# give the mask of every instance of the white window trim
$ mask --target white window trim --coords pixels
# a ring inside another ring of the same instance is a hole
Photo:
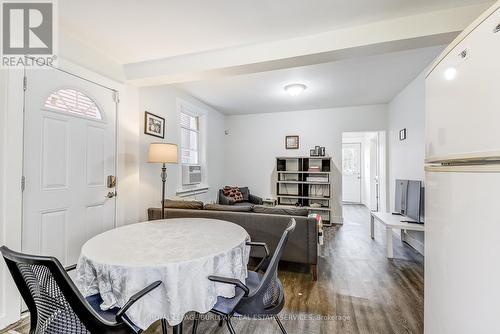
[[[205,124],[208,111],[201,108],[178,97],[177,102],[177,108],[179,135],[179,149],[181,149],[180,142],[181,144],[180,135],[180,128],[186,128],[180,125],[180,117],[181,113],[187,114],[198,118],[198,140],[197,144],[198,154],[198,165],[202,165],[202,183],[195,185],[182,185],[182,165],[187,165],[185,164],[179,163],[180,167],[178,170],[178,188],[175,194],[180,197],[186,197],[203,194],[208,192],[210,188],[207,181],[208,181],[206,158],[206,129]],[[197,130],[187,129],[193,131]]]

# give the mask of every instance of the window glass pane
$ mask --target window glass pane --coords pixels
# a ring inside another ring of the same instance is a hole
[[[199,164],[199,155],[198,148],[199,144],[198,121],[198,117],[189,115],[190,114],[180,113],[180,131],[181,163],[186,164]]]
[[[190,120],[190,128],[196,130],[198,130],[198,117],[191,117]]]
[[[76,114],[100,120],[102,119],[101,113],[96,104],[92,99],[82,92],[72,89],[60,89],[50,95],[45,102],[44,107],[55,110],[65,112]]]
[[[199,152],[186,149],[181,149],[181,163],[184,164],[198,164],[198,153]]]
[[[180,121],[181,127],[182,127],[194,130],[198,130],[198,117],[196,117],[183,113],[181,113],[180,116]]]
[[[181,147],[184,148],[192,150],[198,150],[198,136],[199,134],[197,132],[181,128]]]
[[[190,134],[190,144],[188,148],[192,150],[198,150],[198,133],[193,131],[191,131]]]

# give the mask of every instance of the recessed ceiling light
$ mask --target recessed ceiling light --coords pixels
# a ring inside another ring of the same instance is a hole
[[[450,81],[454,79],[456,79],[455,78],[457,74],[457,69],[453,67],[449,67],[451,68],[447,68],[444,73],[444,76],[446,80]]]
[[[285,91],[291,96],[295,96],[299,95],[307,88],[306,85],[302,84],[289,84],[284,87]]]

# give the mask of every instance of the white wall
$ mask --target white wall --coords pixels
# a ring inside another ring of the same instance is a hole
[[[424,180],[425,138],[425,90],[424,71],[392,100],[388,105],[389,113],[388,121],[389,127],[389,162],[390,208],[394,211],[395,179],[401,179]],[[424,233],[412,231],[408,233],[408,243],[410,244],[423,254]],[[407,128],[407,139],[403,141],[399,141],[399,130]]]
[[[180,144],[178,110],[178,104],[184,101],[201,113],[200,123],[200,132],[205,148],[205,155],[201,157],[202,164],[206,166],[204,173],[204,186],[209,186],[209,192],[189,197],[207,202],[216,201],[217,191],[223,183],[224,175],[224,115],[212,108],[184,93],[170,86],[157,86],[140,88],[140,105],[139,112],[143,118],[145,110],[166,119],[165,140],[143,134],[143,123],[141,123],[140,148],[140,219],[147,219],[147,207],[160,207],[161,195],[161,182],[160,175],[161,165],[147,163],[147,159],[149,144],[153,142],[167,142]],[[180,165],[167,165],[167,198],[175,198],[177,192],[183,187],[180,181],[181,173]]]
[[[342,133],[352,131],[371,131],[386,130],[387,105],[364,106],[275,113],[230,116],[226,117],[226,129],[230,132],[225,141],[225,171],[224,183],[250,187],[251,192],[264,197],[275,196],[275,157],[282,156],[309,155],[309,149],[317,145],[325,146],[327,154],[333,159],[333,221],[342,222],[341,193],[341,153]],[[285,150],[284,139],[286,135],[300,135],[300,150]]]

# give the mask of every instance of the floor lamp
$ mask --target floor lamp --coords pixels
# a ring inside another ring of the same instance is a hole
[[[162,190],[161,213],[161,218],[164,219],[164,212],[165,192],[166,180],[167,176],[166,165],[167,163],[176,164],[178,163],[178,149],[176,144],[166,143],[151,143],[149,147],[148,162],[151,163],[162,163],[161,177],[162,183]]]

